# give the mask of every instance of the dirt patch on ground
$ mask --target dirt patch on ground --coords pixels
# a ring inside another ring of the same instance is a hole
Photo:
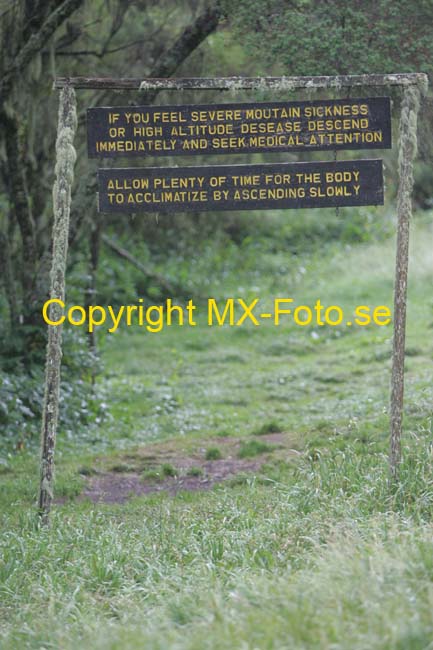
[[[285,448],[289,442],[288,434],[281,432],[262,434],[254,436],[255,439],[261,441],[259,440],[272,444],[280,445]]]
[[[132,497],[164,491],[174,495],[180,491],[207,490],[216,484],[245,474],[258,472],[265,463],[277,458],[286,458],[299,454],[291,445],[291,439],[287,433],[272,433],[264,435],[239,438],[230,437],[206,439],[205,441],[197,441],[187,449],[179,449],[177,442],[153,444],[124,454],[115,458],[96,458],[94,467],[80,470],[85,477],[86,485],[79,498],[88,499],[96,503],[123,503]],[[221,457],[212,460],[206,457],[215,449],[219,450]],[[246,446],[253,457],[240,457]],[[256,443],[260,443],[262,447],[255,447]]]
[[[182,475],[164,478],[157,481],[146,478],[136,473],[126,473],[108,472],[88,479],[88,484],[82,494],[83,498],[90,498],[93,502],[114,503],[122,503],[134,496],[164,491],[168,492],[173,495],[182,490],[194,491],[210,489],[214,484],[235,476],[241,473],[257,471],[264,462],[263,458],[250,461],[234,459],[207,461],[203,466],[203,476],[194,476]]]

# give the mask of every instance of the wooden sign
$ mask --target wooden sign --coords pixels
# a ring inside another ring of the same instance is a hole
[[[383,185],[382,160],[368,160],[219,166],[148,168],[106,168],[98,170],[100,212],[125,212],[129,213],[162,211],[171,212],[181,211],[275,209],[320,207],[374,205],[383,204]]]
[[[175,106],[103,107],[87,109],[88,157],[154,156],[264,152],[308,151],[332,149],[376,149],[391,148],[390,98],[386,97],[263,103]]]

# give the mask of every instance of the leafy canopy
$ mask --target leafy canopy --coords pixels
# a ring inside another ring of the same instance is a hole
[[[346,0],[225,0],[225,10],[234,29],[243,35],[244,42],[259,54],[264,66],[275,65],[287,74],[304,76],[319,75],[409,72],[413,71],[433,73],[433,0],[357,0],[350,2]]]

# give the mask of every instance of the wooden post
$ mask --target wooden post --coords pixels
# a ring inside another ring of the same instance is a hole
[[[391,392],[390,472],[392,480],[398,480],[398,470],[401,459],[401,443],[403,408],[406,310],[409,236],[409,228],[412,211],[413,163],[417,149],[417,118],[420,101],[420,92],[417,86],[405,87],[401,108],[399,140],[399,185],[397,201],[397,213],[398,221],[394,297],[394,325]]]
[[[55,181],[53,187],[53,209],[54,213],[52,262],[50,280],[50,298],[64,301],[65,293],[65,272],[67,256],[71,199],[71,190],[76,155],[73,143],[77,125],[75,92],[72,87],[65,85],[60,94],[56,148]],[[60,378],[60,369],[62,353],[62,326],[49,325],[45,375],[45,387],[42,422],[39,506],[39,512],[44,525],[49,524],[49,517],[53,495],[54,465],[54,455],[58,417]],[[50,320],[57,321],[61,317],[61,309],[57,303],[50,307]]]

